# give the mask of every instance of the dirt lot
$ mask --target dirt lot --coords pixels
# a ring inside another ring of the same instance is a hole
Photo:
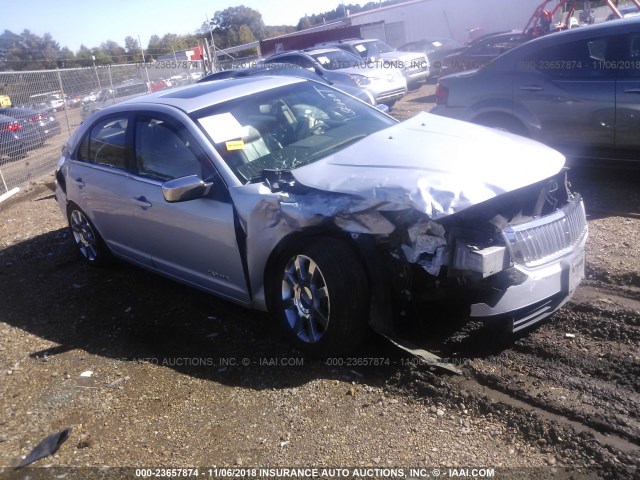
[[[382,469],[423,467],[422,478],[457,476],[452,468],[495,467],[495,478],[638,478],[640,451],[640,201],[638,172],[573,168],[573,187],[585,196],[590,214],[587,278],[572,302],[539,328],[515,339],[477,325],[434,327],[415,341],[459,365],[463,375],[452,375],[420,364],[373,334],[353,358],[318,362],[301,357],[274,335],[270,319],[122,263],[104,271],[83,266],[76,255],[65,222],[54,201],[50,177],[0,205],[0,478],[37,478],[43,471],[33,468],[16,473],[12,469],[43,437],[72,425],[71,438],[54,454],[35,465],[77,467],[363,467],[368,477],[383,477]],[[434,85],[426,85],[401,101],[392,112],[401,119],[431,107]],[[81,478],[95,477],[97,471],[67,470],[60,475],[83,471]],[[135,477],[135,471],[120,471],[117,475]]]

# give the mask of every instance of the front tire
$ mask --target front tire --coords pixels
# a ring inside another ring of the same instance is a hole
[[[276,266],[273,282],[271,305],[285,335],[292,345],[305,353],[315,357],[322,357],[342,355],[356,348],[362,341],[367,329],[369,294],[367,277],[353,250],[341,241],[330,239],[322,239],[314,242],[307,246],[291,249],[281,257]]]
[[[104,241],[93,224],[82,210],[75,204],[68,205],[68,221],[74,242],[82,259],[87,263],[91,265],[102,266],[110,263],[112,257]]]

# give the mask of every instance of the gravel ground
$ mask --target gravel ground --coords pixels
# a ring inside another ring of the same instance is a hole
[[[477,325],[469,324],[457,331],[431,331],[416,339],[419,343],[461,365],[462,376],[452,375],[421,365],[372,333],[364,347],[341,365],[304,359],[274,334],[269,318],[187,288],[121,262],[107,270],[88,268],[77,259],[65,222],[54,201],[51,178],[36,184],[0,205],[0,444],[0,478],[25,478],[11,469],[45,436],[72,425],[71,438],[53,455],[36,463],[40,466],[95,467],[297,467],[440,468],[443,476],[455,476],[450,467],[502,468],[500,478],[540,477],[584,469],[582,478],[637,478],[640,461],[640,255],[638,173],[576,167],[572,173],[574,188],[584,194],[590,212],[587,278],[572,302],[537,329],[515,339]],[[401,119],[431,107],[434,85],[425,85],[398,103],[392,113]],[[41,470],[27,469],[33,479]],[[362,365],[376,357],[378,365]]]

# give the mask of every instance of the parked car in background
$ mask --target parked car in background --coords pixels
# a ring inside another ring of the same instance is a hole
[[[372,105],[376,105],[374,97],[368,90],[359,88],[351,81],[345,83],[339,78],[332,82],[317,73],[310,71],[295,64],[261,64],[251,67],[231,69],[225,70],[208,75],[200,79],[197,83],[233,78],[242,78],[254,76],[290,76],[304,78],[333,86],[363,101]]]
[[[33,108],[40,109],[46,109],[51,108],[58,112],[65,109],[65,97],[61,91],[53,91],[45,93],[31,95],[27,103]]]
[[[98,96],[99,92],[95,91],[93,91],[82,97],[81,101],[81,105],[91,103],[96,101]]]
[[[77,96],[67,96],[69,97],[65,97],[65,106],[68,108],[78,108],[82,105],[82,101],[81,97]]]
[[[28,151],[36,148],[43,144],[44,140],[40,131],[36,125],[31,122],[25,122],[16,118],[4,115],[0,115],[0,162],[11,160],[19,157],[25,155]]]
[[[337,48],[321,48],[302,51],[292,51],[274,55],[264,60],[264,64],[273,65],[294,64],[314,72],[331,82],[337,82],[341,84],[351,83],[355,86],[372,94],[376,103],[392,105],[407,93],[407,82],[398,68],[385,68],[375,63],[365,63],[361,58]]]
[[[584,275],[587,226],[582,198],[569,189],[562,154],[536,142],[483,127],[422,113],[402,123],[332,87],[299,78],[269,76],[210,82],[154,93],[104,109],[83,123],[65,146],[56,171],[56,199],[70,226],[71,236],[83,260],[92,265],[105,264],[112,255],[250,308],[270,311],[291,343],[309,355],[330,356],[345,354],[361,343],[369,325],[392,336],[399,312],[407,312],[403,322],[422,321],[431,307],[429,300],[446,298],[467,308],[471,318],[503,324],[517,332],[551,315],[571,297]]]
[[[462,49],[448,55],[443,58],[441,68],[441,74],[442,76],[461,71],[478,69],[504,53],[522,44],[531,39],[531,37],[519,31],[511,31],[509,32],[502,32],[485,35],[472,41]]]
[[[0,109],[0,115],[3,115],[15,118],[25,123],[29,123],[37,126],[43,139],[46,139],[61,133],[61,126],[59,122],[56,118],[55,113],[51,110],[39,110],[17,107],[12,108],[4,108]]]
[[[121,84],[117,85],[112,88],[101,90],[96,97],[95,101],[83,105],[81,111],[81,116],[83,120],[95,112],[112,105],[149,92],[146,84],[141,82],[124,82]]]
[[[168,85],[166,81],[162,79],[158,79],[150,82],[150,92],[154,92],[168,88]]]
[[[423,53],[418,52],[400,51],[379,40],[373,39],[350,39],[333,42],[328,42],[317,45],[317,47],[333,47],[342,49],[359,57],[368,62],[374,62],[381,61],[386,68],[399,68],[405,77],[409,88],[413,88],[419,84],[425,82],[430,75],[430,68],[429,61]]]
[[[463,49],[464,45],[450,38],[428,38],[407,43],[398,48],[399,51],[410,52],[419,52],[424,54],[428,61],[430,68],[430,78],[440,76],[442,68],[442,64],[443,60],[446,56]]]
[[[607,22],[553,34],[531,41],[501,56],[478,71],[464,72],[440,79],[436,92],[437,105],[431,112],[441,115],[494,127],[532,138],[554,147],[571,157],[640,160],[640,20],[640,16],[612,22]]]

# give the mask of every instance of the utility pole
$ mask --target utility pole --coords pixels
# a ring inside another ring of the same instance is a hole
[[[208,51],[209,55],[209,60],[211,73],[217,71],[216,65],[217,55],[214,39],[212,26],[210,21],[208,15],[206,15],[206,22],[211,38]],[[211,48],[213,48],[213,53],[211,52]]]

